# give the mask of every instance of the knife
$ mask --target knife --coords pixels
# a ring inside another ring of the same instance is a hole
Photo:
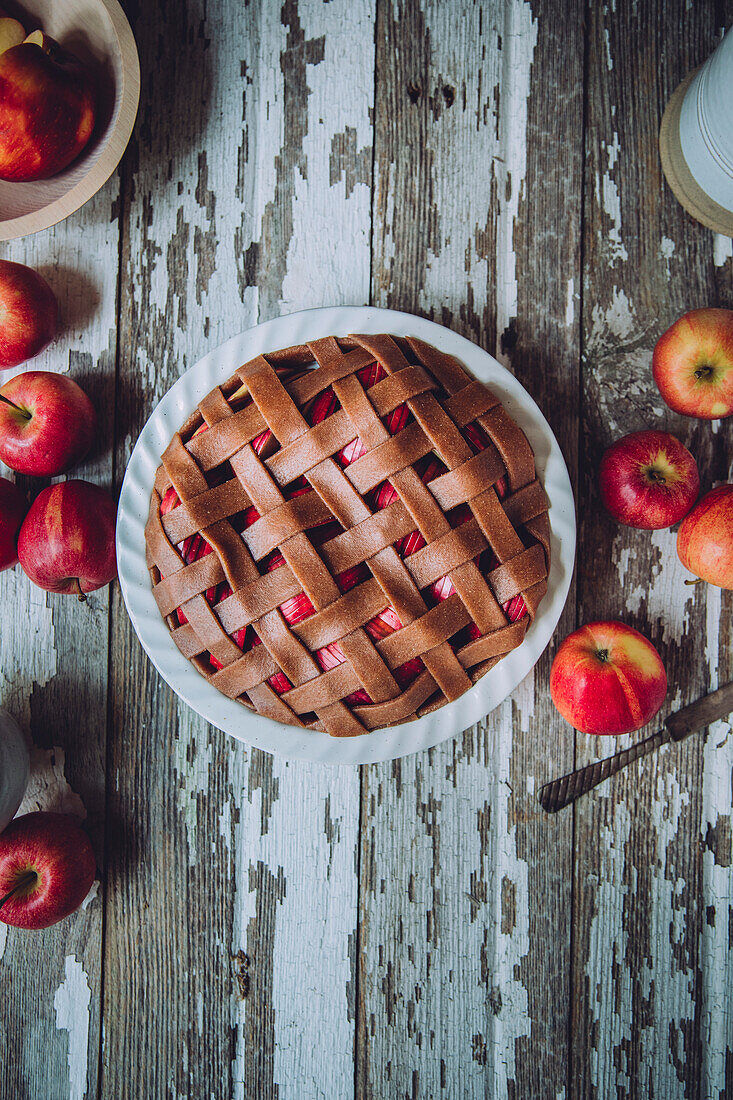
[[[682,741],[691,734],[730,714],[733,710],[733,681],[693,703],[672,714],[665,720],[663,729],[642,741],[608,758],[597,761],[544,785],[540,790],[538,796],[540,803],[547,812],[553,813],[565,807],[609,777],[616,774],[632,762],[653,752],[666,743]]]

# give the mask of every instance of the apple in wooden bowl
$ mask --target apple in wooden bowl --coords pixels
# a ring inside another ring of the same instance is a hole
[[[132,33],[118,0],[25,0],[21,3],[4,0],[3,13],[9,18],[0,22],[0,59],[0,98],[0,240],[7,240],[50,227],[68,216],[94,195],[114,171],[128,143],[137,110],[140,83],[138,57]],[[31,42],[13,44],[20,32],[13,32],[12,20],[31,35]],[[49,98],[59,106],[56,133],[47,107]],[[13,123],[13,111],[18,110],[28,126],[19,127]],[[61,47],[59,55],[41,45],[51,39]],[[10,133],[11,139],[3,148],[3,136]]]

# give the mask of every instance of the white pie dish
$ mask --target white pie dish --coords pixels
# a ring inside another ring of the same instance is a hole
[[[300,312],[265,322],[227,341],[190,368],[169,390],[152,413],[135,446],[127,468],[120,497],[117,526],[118,569],[123,598],[140,643],[163,678],[184,701],[209,722],[233,736],[263,750],[291,758],[334,764],[360,764],[392,759],[433,746],[472,725],[500,704],[532,669],[551,638],[567,598],[574,565],[576,528],[572,487],[560,448],[540,409],[518,381],[489,354],[457,334],[433,322],[404,313],[369,307],[327,307]],[[548,590],[522,644],[501,660],[460,698],[416,720],[352,738],[333,738],[324,733],[285,725],[263,717],[223,695],[203,678],[178,650],[155,603],[146,559],[144,530],[155,476],[162,454],[174,434],[205,395],[256,355],[325,336],[383,332],[417,337],[458,358],[474,376],[488,384],[526,434],[534,451],[538,475],[547,492],[553,545]]]

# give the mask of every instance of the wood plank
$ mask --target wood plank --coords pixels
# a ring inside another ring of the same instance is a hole
[[[676,317],[691,307],[730,299],[730,263],[713,264],[727,249],[679,207],[663,180],[656,150],[657,132],[665,102],[683,76],[712,51],[724,13],[707,5],[667,4],[591,6],[589,26],[584,251],[584,464],[579,589],[581,619],[620,618],[643,630],[659,647],[668,671],[670,708],[698,697],[719,680],[729,679],[730,595],[704,586],[686,590],[672,532],[635,532],[615,524],[599,507],[595,478],[602,449],[615,437],[643,427],[663,427],[680,436],[698,458],[703,488],[729,476],[731,425],[690,421],[666,411],[651,379],[650,360],[655,339]],[[576,824],[573,1031],[574,1095],[663,1098],[730,1096],[733,1029],[722,985],[730,971],[730,753],[720,726],[703,742],[694,738],[644,761],[578,805]],[[617,748],[578,735],[579,762]]]
[[[570,946],[571,820],[545,818],[534,792],[554,771],[572,766],[573,748],[546,696],[547,658],[510,699],[479,725],[425,754],[366,769],[363,802],[357,1094],[361,1096],[563,1096],[566,1081]],[[540,401],[557,432],[572,470],[575,462],[579,321],[575,297],[580,287],[579,237],[582,160],[581,8],[508,2],[502,4],[383,4],[378,27],[374,303],[419,312],[457,329],[500,355]],[[564,620],[566,630],[575,621],[571,599]]]
[[[233,743],[178,703],[145,660],[118,601],[113,610],[114,651],[111,821],[115,823],[107,920],[103,1096],[119,1097],[133,1079],[140,1095],[267,1097],[353,1094],[354,962],[357,898],[358,771],[291,764]],[[372,0],[271,4],[263,0],[240,7],[200,2],[141,7],[135,26],[147,79],[127,195],[121,335],[121,430],[117,453],[119,474],[150,408],[180,372],[225,338],[261,320],[305,306],[364,300],[368,297],[374,10]],[[167,113],[159,111],[171,88],[180,90]]]
[[[20,813],[40,808],[85,813],[100,868],[103,864],[109,591],[95,592],[84,605],[73,598],[48,594],[33,586],[18,568],[0,574],[0,703],[14,714],[35,745],[31,783]],[[101,1025],[102,906],[96,889],[87,906],[56,926],[35,934],[0,927],[0,1048],[11,1056],[0,1058],[0,1095],[67,1097],[72,1100],[96,1095]],[[119,178],[115,175],[90,204],[55,228],[2,246],[2,257],[29,264],[46,277],[60,301],[61,334],[33,363],[3,375],[3,380],[28,368],[67,372],[88,391],[99,414],[100,429],[93,453],[71,474],[110,487],[116,324]],[[46,482],[18,478],[34,496]]]

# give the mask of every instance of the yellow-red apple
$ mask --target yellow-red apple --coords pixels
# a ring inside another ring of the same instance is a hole
[[[633,732],[651,720],[661,707],[667,691],[667,678],[663,663],[655,647],[635,629],[617,621],[604,621],[587,624],[569,635],[560,646],[551,668],[550,687],[552,700],[563,717],[578,730],[589,734],[615,735]]]
[[[18,556],[21,566],[33,583],[46,590],[63,594],[75,594],[82,599],[86,593],[109,584],[117,575],[115,544],[116,504],[111,495],[99,486],[80,480],[71,480],[45,488],[34,501],[22,525],[18,540]]]
[[[41,180],[53,177],[71,163],[86,146],[93,132],[96,114],[94,86],[87,70],[79,61],[47,36],[41,33],[0,53],[0,179],[15,181]]]
[[[77,383],[66,376],[51,372],[29,371],[11,378],[0,390],[0,459],[13,470],[30,476],[51,477],[66,471],[88,453],[96,433],[96,413],[90,399]]]
[[[56,335],[58,324],[58,305],[54,294],[47,282],[36,272],[25,265],[0,259],[0,370],[16,366],[40,353]]]
[[[721,588],[733,589],[733,484],[724,484],[705,494],[683,522],[677,535],[677,553],[683,565],[701,579]]]
[[[87,896],[96,876],[96,862],[90,841],[77,819],[70,815],[38,811],[15,818],[0,836],[0,920],[8,925],[31,930],[45,928],[56,923],[77,909]]]
[[[653,375],[664,401],[673,410],[687,416],[705,419],[719,419],[733,414],[733,310],[706,307],[688,312],[671,326],[659,339],[653,352]]]
[[[17,485],[4,477],[0,477],[0,571],[10,568],[18,562],[17,549],[18,534],[24,518],[28,510],[28,503],[24,494]]]
[[[600,464],[599,479],[602,503],[620,523],[640,529],[658,529],[671,526],[687,515],[697,498],[699,490],[699,477],[696,462],[687,448],[673,436],[663,431],[647,430],[629,434],[614,442],[605,452]]]

